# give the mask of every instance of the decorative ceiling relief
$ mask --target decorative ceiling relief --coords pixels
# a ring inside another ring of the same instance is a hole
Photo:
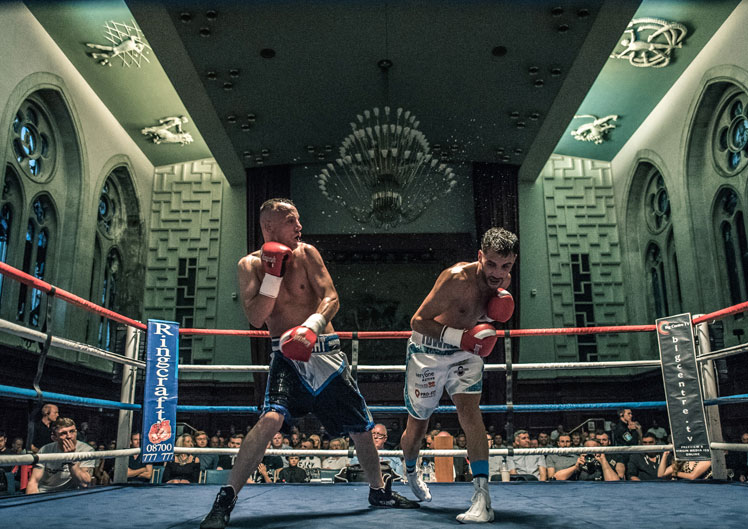
[[[183,130],[182,125],[188,122],[187,116],[174,116],[160,119],[158,125],[148,127],[141,129],[141,133],[155,144],[168,143],[178,143],[183,146],[193,142],[193,138],[190,133]]]
[[[640,18],[631,20],[627,27],[622,39],[616,47],[623,46],[622,51],[611,53],[610,58],[625,59],[634,67],[648,67],[659,68],[667,66],[671,60],[672,53],[675,48],[681,48],[688,30],[685,26],[677,22],[672,22],[654,18]]]
[[[617,121],[619,115],[610,115],[600,118],[593,115],[575,115],[573,119],[592,119],[592,121],[582,125],[571,131],[571,135],[578,141],[594,142],[596,144],[600,144],[605,140],[608,131],[617,127],[610,121]]]
[[[133,20],[130,25],[109,20],[104,26],[105,30],[105,38],[112,45],[104,45],[92,43],[86,43],[87,47],[97,51],[91,51],[87,54],[103,66],[112,66],[112,61],[116,58],[121,59],[123,68],[133,66],[141,67],[141,61],[150,62],[145,54],[153,52],[148,45],[141,30],[136,26]]]

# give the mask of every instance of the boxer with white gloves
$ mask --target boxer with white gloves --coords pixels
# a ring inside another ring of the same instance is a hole
[[[265,243],[261,249],[241,259],[238,272],[242,305],[247,318],[254,327],[266,325],[272,340],[273,353],[270,364],[266,394],[261,417],[243,441],[226,486],[221,488],[210,512],[201,523],[201,529],[222,529],[227,525],[238,494],[250,475],[258,466],[271,439],[282,428],[288,431],[295,417],[300,417],[309,412],[314,412],[329,433],[336,436],[350,435],[355,444],[358,457],[370,484],[369,503],[375,506],[402,508],[415,508],[419,505],[391,491],[391,481],[384,481],[381,473],[378,454],[370,432],[375,423],[351,375],[346,356],[340,349],[340,341],[330,322],[339,309],[338,295],[328,271],[317,249],[301,241],[301,226],[297,209],[289,199],[270,199],[260,207],[260,223]]]
[[[431,501],[431,494],[421,475],[417,461],[420,446],[428,427],[429,418],[436,408],[445,389],[456,406],[459,421],[466,435],[468,452],[475,490],[470,509],[456,517],[460,523],[483,523],[493,521],[494,515],[488,490],[488,448],[485,438],[485,428],[479,407],[482,388],[483,358],[491,354],[498,337],[494,325],[484,321],[506,322],[511,318],[514,308],[513,298],[507,290],[511,280],[510,272],[517,257],[519,245],[516,235],[502,228],[491,228],[484,234],[477,262],[459,263],[441,273],[432,289],[416,312],[411,321],[413,333],[408,343],[406,364],[405,401],[409,414],[406,428],[401,439],[409,487],[420,501]]]

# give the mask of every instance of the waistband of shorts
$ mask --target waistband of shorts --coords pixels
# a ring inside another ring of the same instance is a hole
[[[413,331],[409,340],[414,344],[422,348],[424,353],[437,354],[451,354],[461,350],[455,346],[417,332]]]
[[[330,334],[325,334],[319,335],[311,354],[325,354],[336,353],[340,351],[340,338],[335,332]],[[280,337],[271,338],[272,350],[274,352],[280,352]]]

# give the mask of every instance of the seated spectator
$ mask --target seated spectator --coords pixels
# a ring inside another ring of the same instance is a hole
[[[153,472],[153,465],[149,463],[144,463],[142,459],[142,454],[135,454],[128,457],[127,482],[132,483],[146,483],[150,482]],[[141,448],[141,434],[137,432],[133,432],[131,435],[130,448]]]
[[[95,464],[93,459],[84,461],[66,462],[39,462],[34,465],[26,489],[26,494],[33,494],[41,492],[54,492],[64,490],[80,488],[87,488],[91,486],[93,470]],[[40,447],[39,454],[53,454],[79,452],[93,452],[92,448],[87,444],[77,440],[77,429],[74,421],[69,418],[58,417],[52,427],[53,442]]]
[[[0,491],[6,491],[8,487],[5,472],[12,472],[14,466],[0,466]],[[0,431],[0,456],[10,455],[10,449],[6,446],[7,442],[7,437],[4,431]]]
[[[556,444],[560,435],[565,433],[565,429],[563,425],[559,423],[556,430],[552,431],[549,437],[552,444]]]
[[[294,432],[291,434],[290,443],[291,447],[295,449],[300,447],[301,440],[300,435],[298,432]]]
[[[732,480],[744,482],[748,481],[748,452],[739,451],[731,451],[726,454],[726,465],[729,470],[728,475],[732,474]],[[748,432],[746,432],[741,435],[740,442],[742,444],[748,444]]]
[[[320,450],[321,448],[321,439],[319,435],[315,434],[310,434],[307,439],[311,441],[312,443],[312,449],[316,450]]]
[[[236,458],[238,454],[236,455],[220,455],[218,461],[217,470],[223,470],[232,469]],[[237,433],[230,436],[228,444],[228,448],[240,448],[242,442],[244,437],[241,433]]]
[[[23,455],[27,453],[27,452],[24,446],[24,441],[21,437],[17,437],[13,439],[11,450],[13,455]]]
[[[461,482],[472,481],[472,476],[469,463],[466,457],[454,457],[453,461],[455,480],[457,482]],[[460,432],[454,439],[454,449],[467,450],[467,442],[465,432]]]
[[[629,454],[607,454],[606,458],[610,465],[618,475],[620,480],[625,480],[626,467],[630,457]],[[603,431],[602,433],[596,435],[598,443],[602,446],[611,446],[610,436],[608,433]]]
[[[321,459],[316,456],[305,456],[299,460],[298,465],[301,468],[307,470],[315,468],[317,469],[321,469]],[[313,450],[313,441],[309,439],[302,441],[300,448],[304,450]]]
[[[105,466],[107,462],[107,458],[102,457],[95,459],[95,466],[93,472],[93,483],[97,485],[108,485],[111,481],[111,475],[106,471]]]
[[[587,453],[579,456],[575,464],[567,468],[556,471],[554,476],[556,480],[595,481],[617,481],[621,480],[603,453]],[[600,446],[597,441],[589,440],[584,443],[584,446],[592,448]]]
[[[502,434],[495,434],[493,438],[493,447],[497,449],[506,448],[506,445],[503,438]]]
[[[579,447],[583,446],[582,441],[582,437],[580,432],[577,431],[570,434],[571,442],[571,446],[574,447]]]
[[[276,475],[276,482],[285,483],[305,483],[310,481],[306,470],[298,466],[299,462],[299,456],[288,456],[288,460],[289,466],[279,470]]]
[[[284,436],[282,440],[283,448],[286,449],[291,449],[291,442],[289,437],[288,436]]]
[[[646,453],[638,453],[630,454],[626,468],[626,478],[631,481],[642,481],[659,480],[658,472],[661,455],[659,452],[648,452]],[[642,441],[642,445],[657,445],[657,440],[650,428],[643,436]]]
[[[541,481],[547,481],[547,470],[545,457],[541,455],[515,455],[507,458],[507,463],[511,475],[531,475]],[[525,430],[517,430],[514,435],[514,448],[530,448],[530,440],[529,433]]]
[[[222,447],[220,439],[218,436],[215,435],[210,438],[210,445],[209,443],[210,448],[220,448]]]
[[[32,440],[31,451],[36,454],[41,447],[54,442],[52,438],[52,427],[59,415],[59,410],[57,406],[53,404],[45,404],[41,410],[41,418],[38,422],[34,423],[34,434]]]
[[[538,446],[542,448],[544,448],[550,446],[550,438],[548,433],[544,432],[540,432],[537,437],[538,441]]]
[[[648,429],[646,433],[651,433],[656,440],[658,444],[664,444],[666,440],[668,435],[666,430],[661,426],[659,426],[657,420],[653,418],[652,422],[652,426]]]
[[[379,457],[380,461],[380,464],[383,464],[383,471],[386,471],[387,466],[394,474],[394,479],[401,479],[405,474],[403,470],[402,462],[399,457],[387,456]],[[378,451],[383,449],[388,437],[387,429],[384,424],[376,424],[371,431],[375,447]],[[360,464],[358,459],[355,455],[350,461],[349,466],[357,465]]]
[[[708,479],[712,477],[711,466],[711,461],[680,461],[673,459],[671,464],[671,452],[664,452],[662,456],[658,470],[658,477],[672,480],[683,479],[689,480],[702,479]]]
[[[548,479],[556,479],[555,474],[560,470],[568,468],[575,465],[578,459],[578,455],[568,454],[553,454],[546,456],[547,472]],[[570,435],[566,433],[561,433],[557,439],[558,447],[561,448],[567,448],[571,447],[571,439]]]
[[[348,464],[348,458],[345,456],[331,456],[322,460],[322,469],[330,469],[335,470],[343,468]],[[335,438],[330,441],[329,450],[347,450],[348,446],[343,438]]]
[[[213,470],[217,468],[218,462],[218,454],[200,454],[199,458],[200,460],[200,470]],[[207,448],[209,440],[207,433],[204,431],[200,430],[195,432],[195,443],[198,448]]]
[[[276,471],[282,469],[284,465],[283,457],[275,455],[267,455],[267,453],[259,464],[257,470],[249,478],[255,483],[271,483],[275,481],[275,475]],[[267,444],[267,449],[272,449],[272,441]]]
[[[199,458],[189,454],[174,454],[174,460],[166,463],[163,474],[162,482],[167,483],[175,483],[179,484],[196,483],[199,481],[200,469],[200,463]],[[195,445],[191,434],[182,434],[176,439],[175,446],[191,448]]]

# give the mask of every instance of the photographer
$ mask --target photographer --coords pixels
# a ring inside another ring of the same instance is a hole
[[[554,479],[559,480],[590,481],[620,481],[619,477],[604,454],[597,454],[588,453],[579,456],[575,464],[567,468],[559,470],[554,474]],[[584,447],[596,447],[600,446],[598,442],[593,440],[589,440],[584,443]]]

